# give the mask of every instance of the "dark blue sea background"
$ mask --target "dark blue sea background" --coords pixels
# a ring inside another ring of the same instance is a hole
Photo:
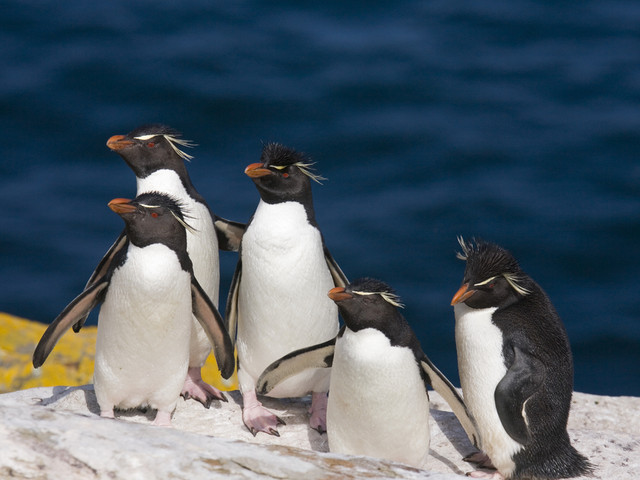
[[[465,263],[455,259],[458,235],[492,240],[511,250],[525,270],[546,290],[565,323],[575,356],[575,390],[608,395],[640,395],[640,34],[640,3],[635,0],[563,2],[518,0],[345,2],[169,1],[50,2],[6,0],[0,18],[0,279],[0,310],[42,322],[50,322],[83,287],[92,270],[123,227],[121,219],[106,207],[111,198],[135,196],[135,177],[120,157],[105,146],[106,139],[149,122],[167,123],[198,144],[188,167],[195,185],[218,215],[246,223],[258,202],[257,190],[242,170],[259,159],[263,142],[277,141],[308,153],[327,182],[313,187],[317,217],[328,246],[348,277],[373,276],[392,284],[406,304],[405,314],[430,358],[458,385],[451,299],[461,283]],[[237,256],[222,252],[221,303],[223,307]]]

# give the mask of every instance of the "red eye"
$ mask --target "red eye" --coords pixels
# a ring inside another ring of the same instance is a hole
[[[153,142],[149,142],[148,144],[147,142],[147,147],[149,148],[153,148],[155,145],[155,143]]]
[[[288,178],[289,174],[287,173],[283,173],[283,178]]]
[[[158,213],[154,212],[152,212],[151,215],[153,218],[157,218],[159,215]]]

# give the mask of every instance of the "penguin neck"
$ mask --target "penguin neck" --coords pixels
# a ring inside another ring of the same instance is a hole
[[[349,330],[356,332],[367,329],[374,329],[380,332],[387,337],[392,346],[398,346],[407,347],[420,350],[420,346],[407,321],[399,312],[384,313],[376,309],[371,312],[362,311],[353,313],[345,311],[344,306],[340,312]]]
[[[258,188],[262,202],[273,205],[293,202],[301,204],[304,207],[307,217],[309,223],[317,227],[313,205],[312,193],[310,188],[298,193],[290,195],[285,192],[273,191],[262,188]]]
[[[299,210],[296,206],[303,207],[306,218],[306,222],[316,228],[320,228],[319,227],[316,221],[312,203],[307,204],[294,200],[271,202],[267,201],[262,197],[255,212],[254,217],[259,214],[266,215],[275,215],[279,218],[274,218],[275,223],[286,218],[292,219],[296,218],[300,218],[300,215],[295,214],[291,216],[287,215],[283,217],[281,214],[274,214],[269,212],[276,211],[287,211],[292,210],[292,213]]]
[[[135,229],[127,225],[126,227],[127,236],[129,240],[129,247],[133,247],[141,249],[156,244],[161,244],[174,251],[180,263],[182,269],[189,272],[192,268],[192,264],[186,249],[186,235],[172,235],[160,240],[141,237]]]
[[[137,183],[137,195],[149,192],[160,192],[165,193],[184,201],[186,197],[190,197],[194,200],[207,205],[202,196],[197,192],[190,179],[186,171],[181,172],[171,169],[158,169],[144,177],[136,177]]]

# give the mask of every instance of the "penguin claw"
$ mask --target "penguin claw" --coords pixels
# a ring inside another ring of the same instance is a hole
[[[505,477],[497,471],[491,472],[475,471],[466,473],[466,476],[472,478],[481,478],[487,480],[505,480]]]
[[[326,409],[321,414],[315,413],[311,415],[309,422],[310,427],[315,430],[320,434],[324,434],[327,430],[326,425]]]
[[[327,432],[326,428],[324,426],[320,425],[316,426],[318,427],[311,427],[315,430],[320,434],[323,434]]]
[[[200,369],[198,366],[189,368],[181,394],[184,399],[187,400],[192,398],[202,404],[207,409],[209,409],[213,400],[219,400],[224,402],[228,402],[228,400],[224,394],[214,387],[208,384],[202,379]]]
[[[257,393],[254,389],[242,391],[243,401],[242,418],[243,422],[249,431],[255,436],[259,432],[263,432],[270,435],[279,436],[277,429],[278,425],[285,425],[284,420],[265,408],[257,398]]]
[[[271,428],[259,430],[255,428],[251,427],[247,427],[252,435],[256,437],[260,430],[261,431],[268,434],[273,436],[280,437],[280,434],[277,429],[273,428]]]
[[[285,421],[260,405],[253,405],[255,406],[245,407],[242,413],[243,421],[245,425],[254,437],[260,432],[279,437],[280,435],[277,429],[278,425],[286,425]]]

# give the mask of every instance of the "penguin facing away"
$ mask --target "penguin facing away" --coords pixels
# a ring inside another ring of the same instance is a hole
[[[593,466],[571,444],[566,430],[573,388],[573,361],[568,338],[560,318],[544,291],[522,270],[513,256],[500,246],[485,242],[466,242],[459,238],[462,252],[457,256],[467,262],[462,285],[452,300],[456,322],[455,331],[459,371],[465,404],[475,420],[480,438],[480,448],[486,453],[498,472],[493,474],[472,471],[471,476],[484,478],[535,479],[568,478],[592,473]]]
[[[258,380],[258,392],[266,393],[290,376],[306,368],[331,368],[331,375],[327,415],[327,432],[330,452],[356,455],[364,455],[402,462],[418,467],[424,466],[429,450],[429,400],[427,386],[432,384],[452,407],[471,439],[475,441],[475,429],[462,400],[453,386],[431,362],[421,349],[418,339],[400,311],[402,305],[399,298],[387,284],[370,278],[362,278],[345,287],[337,287],[330,290],[328,295],[338,306],[345,323],[337,337],[331,341],[294,352],[271,364]]]
[[[346,284],[346,278],[327,249],[315,219],[311,188],[311,179],[320,180],[311,170],[311,165],[302,154],[282,145],[271,143],[264,146],[260,162],[248,166],[244,171],[254,182],[260,195],[260,201],[243,235],[238,262],[228,297],[226,315],[231,339],[235,338],[237,329],[238,378],[243,400],[243,422],[254,435],[260,432],[278,435],[277,426],[284,422],[262,406],[256,396],[255,383],[261,373],[271,362],[294,350],[335,338],[339,328],[337,307],[325,294],[330,288]],[[326,430],[326,395],[329,385],[328,371],[318,370],[314,372],[306,372],[288,380],[269,394],[274,397],[300,397],[312,392],[312,401],[310,425],[321,432]]]
[[[137,195],[149,192],[161,192],[176,198],[189,212],[191,229],[187,229],[187,251],[191,260],[196,278],[213,303],[217,308],[219,287],[219,262],[218,249],[237,251],[245,225],[224,219],[215,215],[193,185],[184,163],[193,157],[180,148],[191,147],[193,143],[181,138],[180,133],[164,125],[153,124],[139,127],[126,135],[115,135],[108,139],[107,146],[120,155],[135,173],[137,184]],[[197,320],[193,317],[189,366],[182,394],[185,399],[194,398],[208,408],[213,399],[226,400],[219,390],[203,381],[200,371],[211,350],[207,337]],[[124,230],[100,263],[88,282],[87,288],[106,271],[117,252],[125,246],[126,238]],[[74,326],[74,331],[78,332],[87,318],[81,318]]]
[[[126,236],[125,245],[115,253],[105,272],[67,306],[45,331],[34,352],[33,365],[37,368],[42,365],[64,332],[98,305],[102,304],[99,314],[94,377],[95,392],[103,417],[114,418],[113,407],[127,409],[147,405],[157,410],[154,425],[170,425],[171,415],[181,391],[188,368],[192,313],[196,317],[211,343],[223,377],[228,378],[234,373],[235,363],[232,344],[219,313],[196,279],[186,248],[186,223],[177,202],[164,194],[149,193],[138,196],[135,200],[113,199],[108,206],[124,219]]]

